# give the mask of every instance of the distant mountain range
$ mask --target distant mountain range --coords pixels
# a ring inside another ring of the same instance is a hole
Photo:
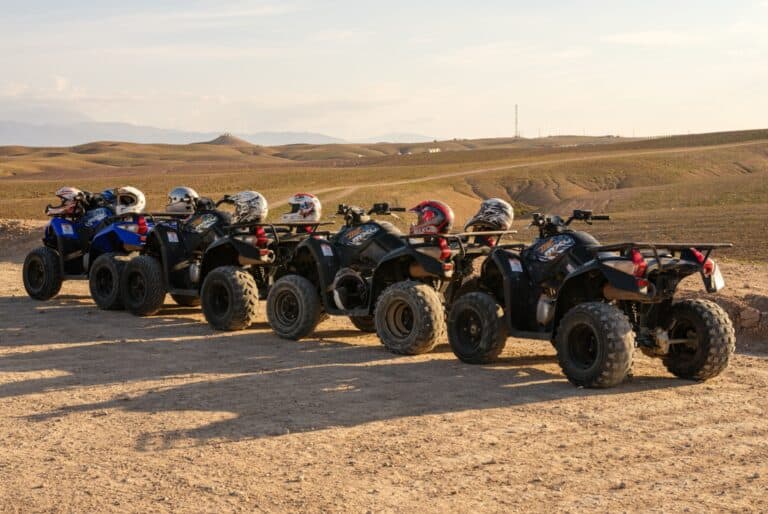
[[[40,124],[12,121],[0,121],[0,146],[9,145],[34,146],[71,146],[96,141],[115,141],[139,143],[184,144],[208,141],[218,137],[222,132],[203,132],[185,131],[121,123],[87,121],[56,124]],[[236,133],[237,137],[257,145],[274,146],[303,143],[308,144],[322,144],[345,143],[345,140],[318,133],[308,132],[258,132],[247,134]],[[434,138],[415,134],[386,134],[378,137],[358,140],[360,142],[417,142],[430,141]]]

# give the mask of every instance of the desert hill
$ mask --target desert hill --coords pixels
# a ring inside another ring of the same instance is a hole
[[[726,238],[740,244],[732,255],[767,254],[763,228],[768,209],[768,130],[676,136],[642,140],[611,137],[589,138],[574,136],[534,139],[507,138],[403,144],[357,144],[257,146],[228,134],[204,143],[173,145],[102,142],[59,148],[0,147],[0,218],[39,218],[52,194],[63,182],[94,190],[126,182],[147,192],[151,208],[159,208],[169,188],[187,183],[203,194],[214,196],[246,188],[262,191],[275,206],[297,189],[315,191],[328,206],[340,201],[362,204],[385,200],[407,206],[427,196],[448,200],[461,220],[470,215],[483,197],[500,196],[514,203],[520,220],[535,210],[564,213],[578,207],[609,213],[618,221],[593,227],[612,239],[627,236],[721,239]]]

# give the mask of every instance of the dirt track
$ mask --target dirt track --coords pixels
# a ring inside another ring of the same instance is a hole
[[[548,343],[509,340],[502,363],[491,366],[463,366],[444,345],[435,353],[417,357],[392,357],[370,336],[363,336],[342,319],[322,324],[314,339],[296,343],[277,340],[262,321],[246,332],[212,333],[196,310],[169,306],[158,316],[140,319],[123,312],[99,312],[88,298],[86,283],[67,282],[59,298],[43,304],[26,298],[21,282],[17,251],[0,268],[0,509],[10,511],[227,511],[234,510],[429,511],[690,511],[768,511],[767,363],[764,357],[739,354],[723,377],[700,385],[670,377],[658,362],[639,356],[633,381],[609,391],[579,390],[564,381]]]

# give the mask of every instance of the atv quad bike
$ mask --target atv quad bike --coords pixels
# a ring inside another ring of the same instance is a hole
[[[25,259],[23,270],[24,285],[30,297],[40,300],[47,300],[58,294],[64,280],[89,280],[92,296],[100,308],[112,309],[121,307],[117,278],[123,265],[123,257],[143,245],[144,236],[151,225],[142,215],[128,214],[115,217],[113,206],[102,200],[100,196],[87,193],[88,205],[82,215],[75,216],[54,214],[45,229],[42,246],[30,252]],[[47,213],[52,212],[49,205]]]
[[[648,355],[661,358],[668,370],[680,378],[703,380],[716,376],[726,368],[735,345],[734,328],[726,313],[716,304],[706,299],[675,301],[676,287],[685,276],[701,274],[707,292],[713,293],[725,287],[718,265],[708,257],[714,249],[730,247],[730,244],[696,244],[628,242],[602,246],[590,234],[569,228],[573,221],[607,220],[609,216],[594,216],[591,211],[575,210],[567,220],[554,216],[533,215],[532,225],[539,229],[539,238],[531,245],[517,252],[504,249],[494,249],[482,267],[478,291],[462,295],[451,308],[448,319],[449,342],[457,357],[467,363],[484,363],[493,360],[503,348],[508,335],[548,339],[556,347],[559,363],[566,377],[575,385],[587,387],[612,387],[622,382],[630,370],[635,346]]]
[[[270,326],[279,337],[296,340],[311,334],[324,315],[348,316],[358,329],[368,332],[376,331],[384,345],[394,353],[415,354],[427,352],[435,345],[444,330],[441,298],[431,282],[444,279],[453,272],[448,269],[450,250],[442,262],[422,253],[420,244],[413,244],[391,223],[372,219],[371,215],[385,216],[406,209],[390,207],[387,203],[377,203],[368,211],[356,206],[340,205],[336,214],[344,217],[344,225],[338,233],[329,238],[310,238],[301,242],[284,270],[278,274],[267,298],[267,316]]]
[[[223,226],[224,235],[208,247],[202,256],[201,269],[202,284],[200,294],[203,313],[212,328],[220,330],[237,330],[247,328],[256,318],[259,300],[265,298],[276,274],[285,267],[299,243],[309,237],[328,236],[328,232],[318,232],[318,227],[329,223],[285,223],[273,224],[251,222]]]
[[[91,296],[98,307],[104,310],[122,309],[123,301],[120,285],[121,276],[126,263],[142,249],[147,239],[147,234],[161,221],[171,221],[180,219],[182,215],[165,213],[120,214],[110,218],[107,225],[94,236],[85,259],[88,270],[89,289]]]
[[[215,207],[207,202],[198,202],[202,207],[191,215],[184,215],[184,219],[163,222],[156,224],[146,237],[146,243],[139,254],[131,259],[125,266],[120,283],[124,305],[127,310],[138,316],[152,315],[159,311],[168,292],[176,303],[183,306],[196,306],[200,304],[199,295],[203,277],[201,272],[203,255],[207,247],[211,245],[218,239],[227,236],[224,227],[230,224],[230,215],[215,208],[225,201],[227,197],[217,203]]]

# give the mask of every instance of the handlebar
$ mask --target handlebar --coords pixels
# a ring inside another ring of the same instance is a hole
[[[575,209],[569,217],[565,220],[556,215],[544,215],[540,213],[533,213],[531,225],[538,228],[542,237],[560,232],[564,227],[568,227],[575,220],[583,221],[590,226],[593,221],[607,221],[611,219],[609,215],[594,215],[591,210],[587,210]]]

